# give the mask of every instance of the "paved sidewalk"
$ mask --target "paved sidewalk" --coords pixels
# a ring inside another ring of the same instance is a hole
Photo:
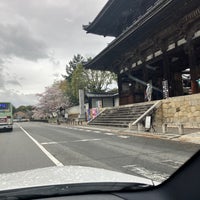
[[[179,137],[179,138],[176,139],[179,141],[184,142],[188,142],[198,144],[200,144],[200,131],[198,132],[190,133]]]
[[[169,127],[167,133],[163,134],[162,131],[161,127],[156,127],[156,132],[148,132],[142,131],[140,132],[136,130],[131,130],[127,128],[114,127],[106,126],[97,126],[84,124],[82,125],[70,125],[62,124],[65,126],[70,126],[88,129],[99,130],[111,132],[122,135],[132,135],[144,137],[148,137],[153,138],[170,140],[184,142],[192,143],[196,144],[200,144],[200,128],[184,128],[184,134],[180,135],[178,132],[178,128],[174,127]]]
[[[200,144],[200,129],[194,128],[184,128],[184,134],[182,134],[182,135],[178,133],[178,128],[170,127],[167,132],[168,133],[163,134],[161,129],[160,127],[159,131],[153,132],[144,132],[132,131],[130,132],[135,133],[144,136],[157,138],[162,139],[172,140],[176,141],[192,143],[196,144]],[[126,132],[129,132],[129,130],[126,130]]]

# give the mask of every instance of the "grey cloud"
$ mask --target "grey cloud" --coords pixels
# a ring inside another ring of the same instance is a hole
[[[0,92],[1,99],[5,100],[3,101],[8,101],[12,103],[15,107],[17,107],[21,105],[36,105],[38,103],[37,98],[35,94],[20,94],[15,92],[17,91],[11,90],[4,90],[4,92]]]
[[[35,60],[38,58],[42,58],[47,57],[47,53],[44,42],[44,40],[51,50],[53,49],[57,52],[65,52],[66,58],[71,58],[75,54],[79,53],[84,54],[85,51],[95,51],[94,55],[105,47],[102,45],[96,49],[96,42],[101,43],[105,39],[98,36],[90,38],[90,35],[86,35],[86,32],[82,30],[82,25],[86,24],[96,16],[100,8],[105,4],[107,0],[89,0],[85,1],[81,0],[60,0],[56,1],[52,0],[34,0],[30,1],[24,0],[11,0],[13,1],[2,0],[5,4],[6,8],[12,9],[14,15],[9,16],[13,18],[15,24],[21,24],[20,30],[16,27],[11,29],[14,32],[13,39],[10,34],[11,43],[6,50],[9,53],[28,59]],[[44,39],[38,41],[38,40],[31,35],[34,35]],[[10,52],[12,45],[18,51]],[[7,27],[8,31],[10,32],[10,27]],[[16,31],[19,35],[14,35]],[[17,42],[17,44],[13,42],[13,40]],[[28,25],[31,30],[28,30]]]
[[[47,47],[45,43],[39,39],[33,36],[28,28],[29,27],[24,26],[21,24],[10,24],[4,25],[6,24],[0,24],[0,54],[6,57],[17,56],[15,57],[23,58],[29,60],[36,61],[43,58],[48,58]]]
[[[0,66],[0,89],[4,89],[5,85],[4,87],[4,81],[3,68],[4,67]]]
[[[59,65],[60,67],[60,61],[55,58],[55,52],[53,51],[49,53],[49,60],[53,65],[53,66],[57,68]]]
[[[64,20],[69,23],[72,23],[73,21],[74,20],[66,17]]]
[[[0,68],[2,66],[4,62],[3,59],[0,58]]]
[[[57,78],[61,75],[59,73],[55,73],[52,75],[56,78]]]
[[[14,74],[8,71],[10,70],[3,64],[1,65],[0,63],[0,89],[2,90],[6,90],[8,86],[11,86],[16,88],[17,86],[21,88],[21,84],[20,84],[19,80],[21,80],[21,78],[19,78],[17,74]]]
[[[0,98],[13,99],[15,105],[22,104],[31,104],[33,98],[34,101],[34,96],[18,95],[21,91],[25,93],[25,86],[30,84],[34,87],[38,87],[37,83],[40,77],[40,73],[38,76],[38,69],[41,65],[41,69],[50,72],[57,78],[60,70],[66,69],[64,63],[66,59],[66,63],[73,58],[73,55],[79,53],[83,55],[95,55],[105,47],[106,39],[102,37],[89,34],[82,30],[82,25],[87,24],[94,19],[107,0],[55,0],[0,0],[0,6],[1,10],[0,14],[0,91],[7,91],[4,93],[0,93]],[[31,76],[27,75],[27,70],[24,69],[34,68],[35,65],[35,70],[31,70],[32,74],[37,73],[31,81]],[[43,81],[40,85],[40,87],[46,86],[47,81],[49,77],[42,76]],[[4,64],[9,67],[8,71],[1,68]],[[16,91],[5,90],[12,87]],[[18,76],[13,76],[15,72]],[[30,60],[34,62],[26,62]],[[6,87],[8,83],[10,87]],[[20,89],[17,93],[16,89]],[[51,67],[52,62],[54,67]],[[46,68],[42,68],[44,65]]]
[[[6,82],[6,84],[8,84],[16,86],[21,86],[21,85],[18,80],[8,80],[4,82]]]

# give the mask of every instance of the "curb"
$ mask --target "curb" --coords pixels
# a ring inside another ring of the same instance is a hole
[[[57,125],[58,124],[53,124],[55,127],[55,125],[58,127],[76,127],[84,129],[97,130],[110,132],[115,133],[121,135],[126,135],[133,136],[150,138],[157,139],[168,140],[185,143],[190,143],[200,145],[200,132],[190,133],[182,135],[180,135],[176,133],[172,134],[154,133],[143,132],[133,131],[128,130],[130,129],[125,128],[123,129],[116,128],[107,127],[109,128],[99,127],[93,127],[85,125],[67,125],[63,124]],[[52,125],[51,123],[50,125]]]

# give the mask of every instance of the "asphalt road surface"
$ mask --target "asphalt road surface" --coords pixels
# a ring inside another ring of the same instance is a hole
[[[50,166],[77,165],[101,168],[118,171],[149,178],[156,181],[161,181],[167,178],[171,174],[199,149],[200,149],[200,145],[191,144],[159,139],[117,134],[112,132],[108,132],[104,130],[97,130],[88,128],[84,129],[80,127],[69,126],[69,127],[39,123],[23,122],[25,123],[16,123],[14,126],[13,132],[0,132],[0,173],[6,173],[26,170],[46,167]]]

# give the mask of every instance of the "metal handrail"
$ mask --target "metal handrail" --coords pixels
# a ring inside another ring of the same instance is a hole
[[[131,126],[135,126],[136,125],[142,120],[150,113],[159,107],[160,107],[160,106],[162,103],[162,101],[159,101],[157,102],[152,106],[142,115],[135,121],[131,124]]]

